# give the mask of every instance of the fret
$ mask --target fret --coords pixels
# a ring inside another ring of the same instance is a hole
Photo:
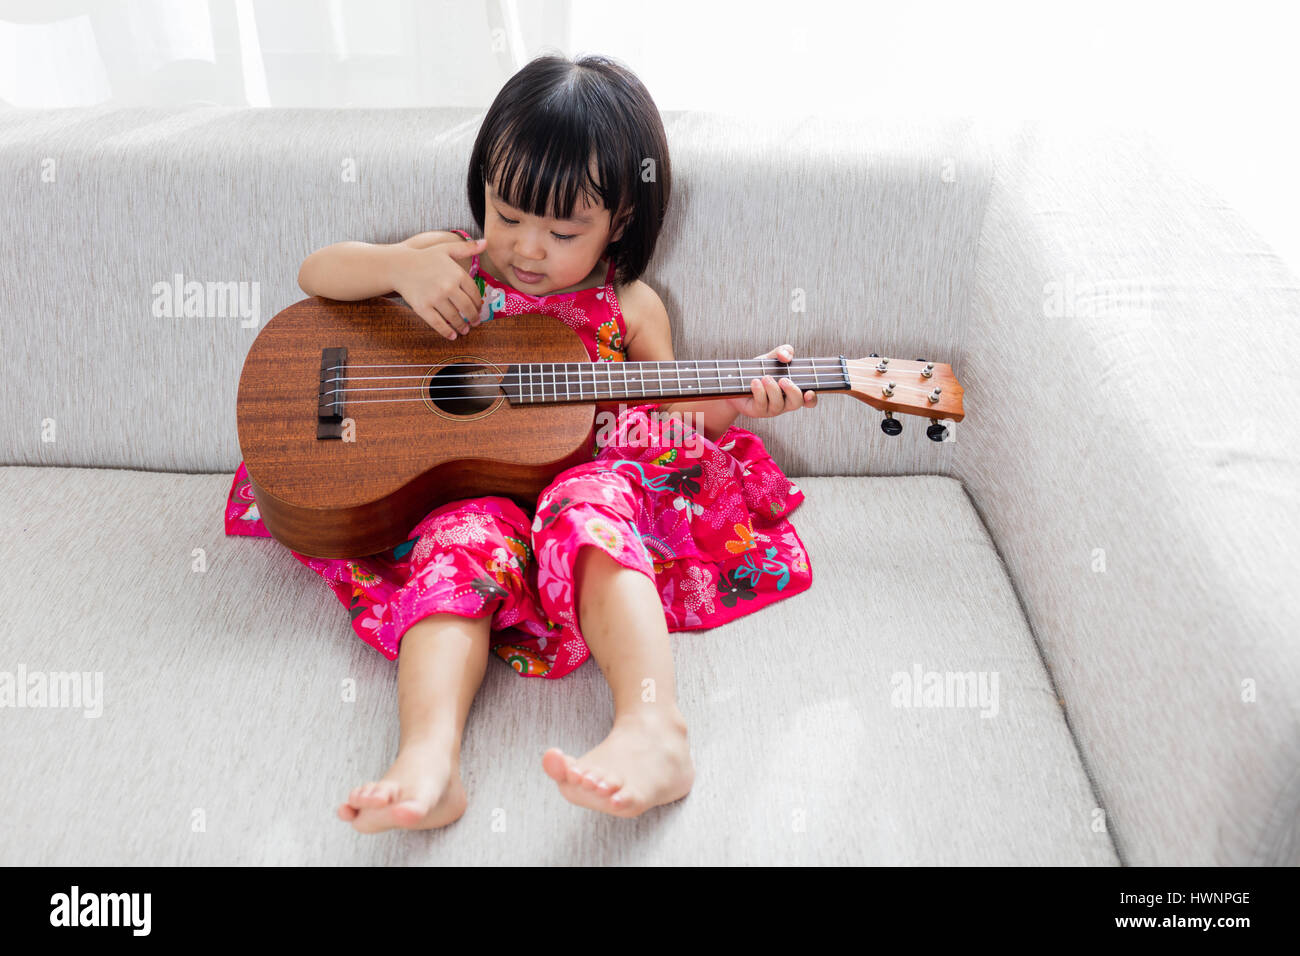
[[[819,359],[810,356],[787,363],[773,359],[774,368],[769,369],[767,360],[730,360],[623,362],[615,369],[612,362],[569,363],[528,363],[518,366],[517,384],[520,402],[535,404],[617,401],[657,396],[660,400],[712,393],[727,395],[748,392],[748,379],[784,375],[803,390],[817,391],[847,387],[850,383],[846,362],[841,355],[839,374],[830,371],[830,377],[825,382]],[[603,379],[598,370],[602,364],[605,368]],[[592,372],[589,385],[586,377],[588,368]],[[733,363],[736,370],[726,372]],[[665,365],[670,376],[665,379]]]
[[[636,393],[645,392],[645,382],[641,381],[643,376],[639,375],[632,375],[633,370],[640,373],[645,366],[645,363],[639,362],[628,363],[624,361],[623,368],[624,384],[627,388],[629,396],[633,391],[632,386],[627,385],[627,381],[633,381],[637,383]],[[636,396],[640,399],[640,393]]]
[[[728,382],[723,390],[733,394],[737,386],[737,383]],[[728,372],[726,376],[728,380],[737,377]],[[720,373],[720,388],[722,386],[723,381]],[[719,360],[719,372],[721,372],[721,363]]]

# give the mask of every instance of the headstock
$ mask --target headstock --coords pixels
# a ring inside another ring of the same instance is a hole
[[[963,389],[953,373],[950,365],[930,362],[924,359],[900,360],[873,354],[858,360],[846,360],[851,384],[850,394],[886,414],[881,428],[887,435],[898,435],[902,429],[901,423],[893,417],[895,413],[922,416],[933,420],[926,435],[938,443],[946,438],[947,430],[938,420],[943,419],[958,421],[963,420]]]

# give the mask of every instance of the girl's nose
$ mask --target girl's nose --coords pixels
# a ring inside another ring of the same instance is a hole
[[[544,250],[539,234],[531,232],[519,239],[516,248],[516,255],[521,259],[530,263],[538,263],[544,257]]]

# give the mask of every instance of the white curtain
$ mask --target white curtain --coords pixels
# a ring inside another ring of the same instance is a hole
[[[1168,159],[1220,190],[1300,272],[1300,179],[1294,169],[1300,134],[1293,101],[1300,77],[1294,39],[1300,29],[1300,10],[1294,4],[1244,0],[1221,6],[1166,0],[1090,0],[1046,5],[1037,0],[489,0],[0,0],[0,107],[50,108],[92,105],[166,105],[188,103],[290,107],[488,106],[508,77],[542,52],[608,54],[637,72],[662,110],[703,109],[755,114],[802,112],[969,115],[1015,123],[1030,117],[1081,129],[1091,124],[1140,126],[1160,138]]]
[[[509,76],[539,52],[563,52],[568,45],[569,0],[97,0],[0,0],[0,105],[42,108],[94,105],[158,105],[200,102],[224,105],[328,107],[486,106]]]

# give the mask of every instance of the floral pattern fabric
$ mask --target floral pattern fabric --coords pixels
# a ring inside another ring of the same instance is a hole
[[[620,564],[646,575],[657,587],[669,632],[715,627],[810,588],[812,579],[807,553],[788,516],[803,501],[803,493],[776,465],[757,436],[734,425],[715,443],[677,419],[658,420],[650,402],[623,410],[603,444],[599,432],[593,460],[562,471],[542,492],[531,514],[507,497],[485,496],[446,503],[428,513],[396,548],[357,559],[320,559],[289,552],[324,580],[347,610],[356,636],[390,659],[397,659],[403,634],[415,622],[436,612],[491,619],[492,650],[522,675],[557,678],[570,673],[590,656],[578,622],[573,578],[581,547],[598,547]],[[537,298],[510,288],[479,271],[477,255],[470,269],[494,318],[527,313],[550,314],[580,332],[593,361],[623,361],[626,332],[613,287],[612,262],[603,287]],[[243,462],[235,473],[225,511],[226,534],[268,536],[254,501]]]

